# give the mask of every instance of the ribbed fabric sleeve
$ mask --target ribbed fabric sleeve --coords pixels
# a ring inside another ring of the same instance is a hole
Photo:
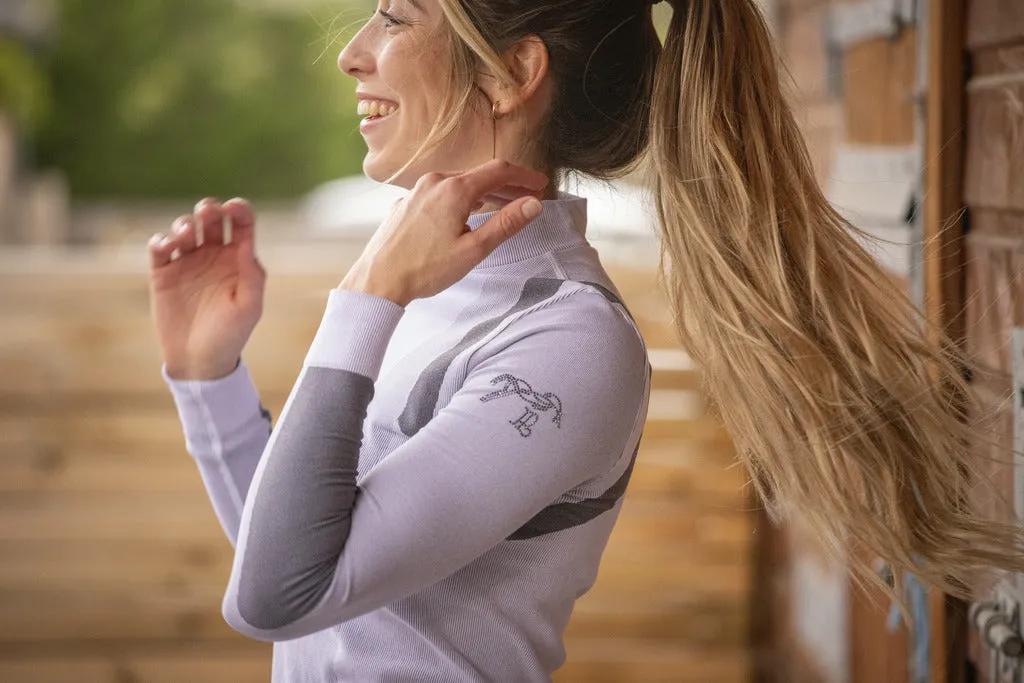
[[[262,409],[259,397],[248,368],[242,359],[231,374],[224,378],[215,380],[177,380],[170,377],[165,366],[161,367],[161,374],[173,397],[184,432],[186,449],[195,460],[217,516],[230,542],[235,546],[245,498],[255,469],[271,432],[270,416]]]

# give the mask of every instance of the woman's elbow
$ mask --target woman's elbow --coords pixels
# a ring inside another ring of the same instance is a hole
[[[270,618],[274,615],[268,610],[259,609],[253,610],[251,604],[240,603],[238,594],[230,590],[225,595],[222,602],[222,615],[225,621],[231,628],[252,639],[268,642],[276,642],[291,639],[283,633],[281,628],[267,627],[272,622]]]
[[[280,642],[306,636],[346,620],[342,614],[327,624],[322,623],[326,615],[320,606],[326,590],[304,591],[302,597],[285,595],[280,589],[280,584],[269,584],[259,585],[243,582],[238,586],[231,582],[222,602],[222,614],[227,624],[240,633],[254,639],[267,642]]]

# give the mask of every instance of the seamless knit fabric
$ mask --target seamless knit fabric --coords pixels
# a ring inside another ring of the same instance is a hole
[[[562,635],[576,600],[592,586],[635,461],[648,407],[651,369],[642,336],[586,237],[586,199],[561,191],[536,220],[501,245],[461,281],[436,296],[400,305],[370,294],[334,289],[328,294],[325,312],[296,382],[273,429],[243,361],[231,376],[216,381],[176,381],[162,371],[177,405],[189,452],[195,459],[219,519],[236,552],[222,610],[229,625],[253,638],[275,641],[272,679],[275,683],[547,681],[565,659]],[[475,230],[494,214],[476,214],[467,223]]]

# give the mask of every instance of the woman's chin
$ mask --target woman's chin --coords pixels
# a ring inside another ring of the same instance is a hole
[[[389,176],[386,166],[374,152],[370,151],[364,159],[363,166],[364,175],[370,179],[379,182],[384,182]]]
[[[378,183],[386,183],[401,187],[407,187],[403,181],[409,177],[408,170],[397,179],[392,179],[393,174],[401,168],[401,163],[386,161],[377,156],[371,151],[365,158],[363,164],[363,172],[366,177]]]

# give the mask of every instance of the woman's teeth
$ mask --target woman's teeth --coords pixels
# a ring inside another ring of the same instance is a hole
[[[398,110],[398,105],[392,103],[366,100],[361,100],[358,104],[357,113],[360,115],[367,115],[371,118],[388,116]]]

